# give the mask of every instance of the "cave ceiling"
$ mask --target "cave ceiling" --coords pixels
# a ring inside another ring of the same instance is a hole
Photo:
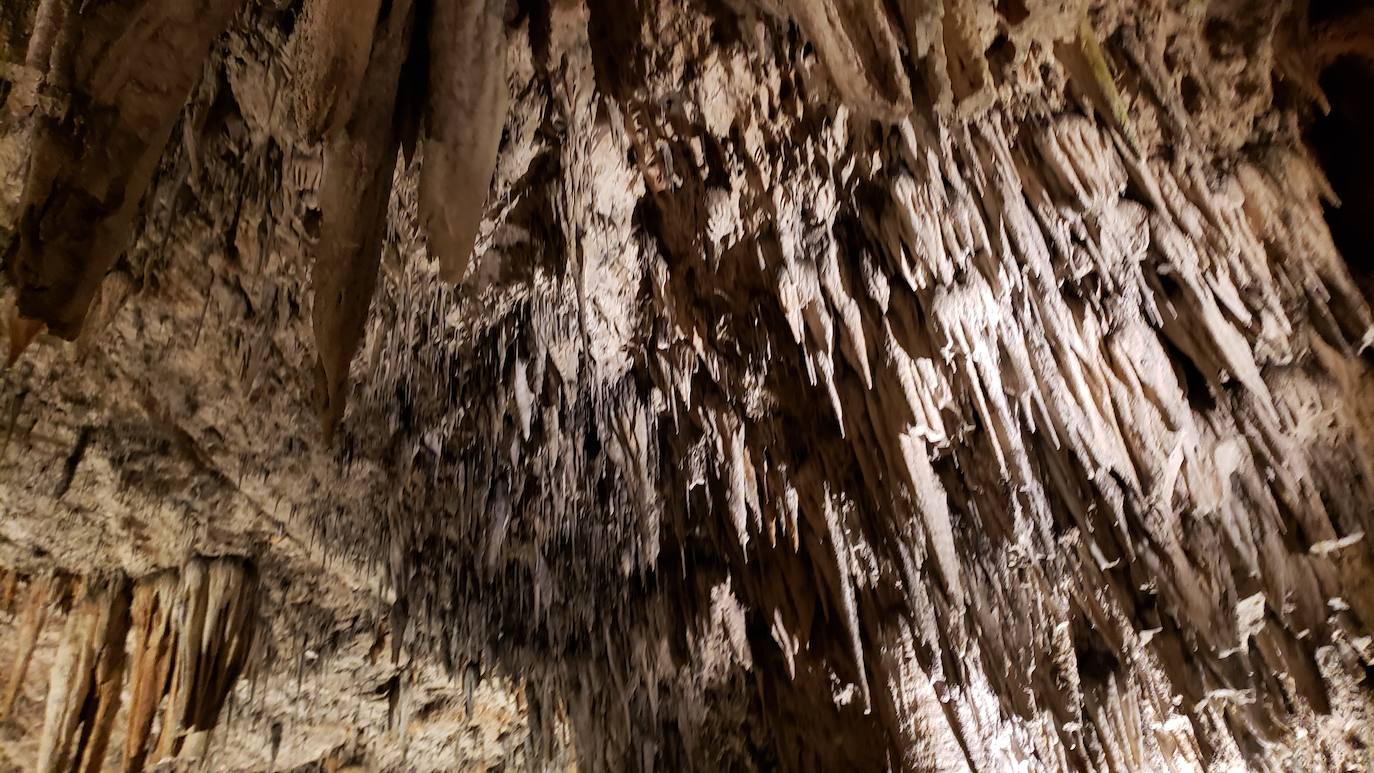
[[[51,770],[131,769],[199,758],[213,770],[311,769],[1366,770],[1374,734],[1374,370],[1367,210],[1374,12],[1368,3],[1225,0],[7,0],[0,12],[0,297],[9,362],[0,387],[0,663],[0,765]]]

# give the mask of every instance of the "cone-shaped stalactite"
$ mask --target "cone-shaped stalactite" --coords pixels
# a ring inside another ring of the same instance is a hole
[[[59,336],[73,340],[80,332],[92,300],[129,241],[137,211],[180,110],[203,69],[203,61],[214,38],[223,31],[244,0],[124,0],[94,4],[47,0],[41,4],[27,53],[28,65],[42,78],[43,90],[59,98],[62,108],[37,114],[13,253],[7,259],[9,275],[16,288],[19,315],[42,323]]]
[[[398,153],[401,119],[396,115],[401,72],[413,33],[415,9],[409,0],[386,3],[384,16],[378,19],[370,56],[357,73],[345,72],[355,80],[337,87],[351,97],[325,139],[324,174],[320,195],[322,231],[313,269],[314,294],[313,326],[319,358],[316,382],[317,408],[326,437],[331,439],[335,427],[344,414],[349,386],[349,369],[364,333],[380,261],[386,213]]]

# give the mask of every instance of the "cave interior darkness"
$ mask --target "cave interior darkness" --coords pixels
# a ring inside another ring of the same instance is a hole
[[[1329,104],[1329,111],[1317,113],[1307,136],[1338,200],[1325,205],[1326,217],[1334,240],[1366,298],[1374,299],[1374,183],[1374,145],[1369,141],[1374,135],[1374,60],[1365,54],[1374,53],[1374,31],[1367,31],[1365,43],[1370,51],[1345,53],[1326,66],[1318,82]],[[1351,14],[1357,7],[1370,5],[1359,0],[1319,0],[1311,6],[1311,22],[1317,24]]]

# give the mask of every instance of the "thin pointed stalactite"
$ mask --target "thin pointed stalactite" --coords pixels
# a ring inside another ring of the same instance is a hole
[[[132,656],[129,667],[130,700],[127,715],[122,768],[127,773],[143,770],[149,751],[149,742],[157,710],[169,686],[177,627],[174,615],[177,605],[179,578],[177,573],[168,571],[142,580],[135,587],[132,604]]]

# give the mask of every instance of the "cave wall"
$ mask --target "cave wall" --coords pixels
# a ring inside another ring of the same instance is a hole
[[[90,221],[99,228],[61,232],[62,208],[40,208],[32,180],[91,187],[91,168],[26,143],[28,191],[10,186],[11,343],[44,325],[64,339],[42,337],[9,373],[7,395],[18,431],[5,487],[15,553],[37,546],[69,561],[82,547],[32,524],[81,477],[51,483],[79,443],[112,470],[103,478],[118,491],[143,486],[148,498],[122,525],[92,514],[88,529],[137,531],[160,507],[176,539],[155,530],[114,562],[145,561],[181,542],[272,552],[252,517],[202,518],[206,498],[299,525],[331,557],[386,587],[362,604],[386,611],[392,645],[458,675],[491,667],[524,679],[532,748],[552,747],[557,723],[570,722],[586,768],[1185,769],[1229,765],[1334,770],[1368,763],[1373,604],[1366,534],[1374,502],[1370,311],[1322,216],[1331,191],[1302,131],[1322,102],[1318,63],[1301,54],[1359,26],[1313,26],[1305,3],[559,0],[379,5],[376,25],[325,24],[336,3],[245,3],[201,66],[180,111],[111,165],[138,212],[114,197]],[[43,99],[11,112],[14,137],[67,138],[65,124],[43,127]],[[194,466],[210,481],[193,488],[159,479],[169,463]],[[160,151],[146,194],[138,193],[145,158]],[[133,246],[83,244],[125,230]],[[119,427],[150,425],[154,444]]]

